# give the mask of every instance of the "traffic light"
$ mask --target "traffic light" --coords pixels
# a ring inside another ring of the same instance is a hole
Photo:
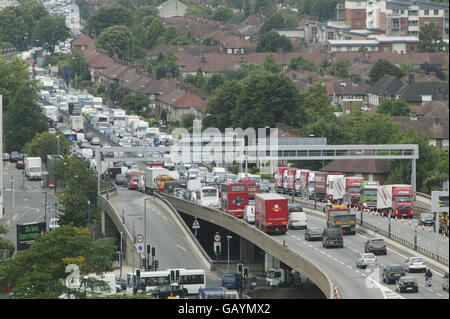
[[[238,263],[237,266],[237,273],[241,275],[242,275],[243,271],[243,265],[242,263]]]
[[[136,281],[139,282],[140,282],[141,278],[141,273],[140,269],[137,269],[136,272]]]
[[[176,271],[172,270],[170,272],[170,283],[176,282],[175,281],[175,272]]]
[[[147,254],[150,254],[151,250],[151,245],[147,245]]]
[[[249,269],[248,267],[244,267],[243,272],[243,277],[245,278],[249,278]]]
[[[153,258],[155,255],[156,250],[155,247],[151,247],[151,252]]]
[[[215,252],[216,256],[219,256],[221,251],[221,250],[219,245],[216,245],[215,248]]]
[[[155,259],[154,266],[155,270],[154,268],[155,271],[158,270],[159,266],[159,262],[160,261],[156,260]]]

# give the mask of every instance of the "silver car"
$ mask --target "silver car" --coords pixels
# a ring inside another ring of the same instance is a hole
[[[425,272],[427,268],[425,262],[424,258],[420,257],[410,257],[404,262],[404,266],[407,271],[409,272],[418,271]]]
[[[356,260],[356,266],[359,268],[365,268],[368,266],[373,266],[378,264],[378,261],[375,255],[371,253],[360,253],[357,259]]]

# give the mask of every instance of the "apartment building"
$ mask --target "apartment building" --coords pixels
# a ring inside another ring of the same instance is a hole
[[[447,5],[438,3],[429,2],[424,0],[420,1],[396,0],[349,0],[345,2],[346,24],[353,29],[379,29],[384,30],[385,34],[389,36],[418,36],[420,30],[424,25],[433,23],[439,26],[440,32],[443,39],[448,39],[449,31],[449,9]]]

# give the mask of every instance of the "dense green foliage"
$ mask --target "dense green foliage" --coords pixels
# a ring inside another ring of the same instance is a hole
[[[409,106],[405,100],[401,98],[394,100],[387,100],[380,104],[377,109],[377,113],[386,114],[393,116],[409,116],[411,111]]]
[[[379,80],[383,75],[388,74],[400,78],[406,75],[402,70],[391,62],[387,60],[381,59],[379,59],[373,64],[372,65],[368,75],[370,83],[373,84]]]
[[[36,81],[28,79],[30,74],[26,63],[22,60],[18,58],[6,59],[0,56],[0,93],[3,97],[3,135],[4,151],[9,152],[16,150],[21,151],[25,144],[33,138],[35,134],[47,130],[47,125],[43,119],[42,112],[37,102],[37,93],[39,89]]]
[[[292,43],[285,35],[281,35],[274,31],[272,31],[262,35],[260,38],[256,48],[256,52],[278,52],[280,49],[284,52],[291,52],[293,48],[292,47]]]
[[[58,142],[59,144],[59,154],[67,157],[70,153],[70,145],[68,140],[64,138],[64,134],[60,131],[55,132],[57,133],[53,133],[45,132],[36,134],[33,138],[31,142],[26,145],[24,149],[26,154],[33,157],[41,157],[43,163],[46,164],[48,154],[49,155],[53,155],[58,154]],[[59,137],[59,143],[58,140],[58,135]]]
[[[418,52],[440,52],[445,48],[445,44],[440,34],[439,26],[433,23],[429,23],[429,24],[422,26],[419,33],[419,41],[417,45]]]

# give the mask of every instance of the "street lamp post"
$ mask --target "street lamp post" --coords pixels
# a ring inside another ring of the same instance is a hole
[[[91,227],[91,216],[90,212],[91,202],[92,201],[88,200],[88,222],[89,228],[92,232]]]
[[[227,242],[228,256],[227,267],[229,273],[230,271],[230,239],[232,239],[232,236],[227,235]]]
[[[58,141],[57,155],[59,156],[60,154],[60,135],[55,136],[57,137]]]
[[[150,200],[151,202],[151,198],[145,198],[144,201],[144,247],[146,250],[147,244],[147,221],[146,214],[147,216],[146,207],[147,209],[146,204],[147,200]],[[148,257],[147,255],[147,259],[146,264],[148,268],[149,262]]]

